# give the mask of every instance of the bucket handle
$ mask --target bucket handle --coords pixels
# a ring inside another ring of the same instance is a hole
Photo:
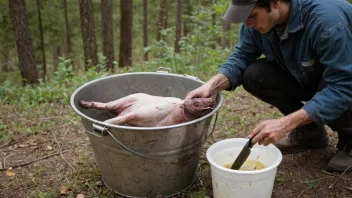
[[[212,136],[215,129],[216,124],[217,122],[218,116],[218,112],[217,110],[215,117],[214,123],[211,131],[209,135],[207,133],[206,135],[205,140],[206,142],[208,138]]]
[[[171,69],[166,67],[159,67],[156,72],[160,72],[171,73]]]
[[[135,151],[129,148],[122,143],[109,131],[108,127],[103,127],[94,123],[92,124],[94,133],[90,131],[83,126],[84,131],[90,134],[100,138],[104,136],[105,135],[109,135],[122,147],[126,150],[138,156],[147,158],[160,160],[161,159],[177,159],[180,157],[159,157],[148,155],[143,154]]]
[[[172,73],[171,69],[166,67],[159,67],[156,72],[157,72]],[[191,79],[195,80],[200,81],[200,79],[194,76],[186,74],[183,74],[183,76],[184,76]]]
[[[94,133],[85,128],[84,125],[82,125],[84,130],[88,133],[95,136],[100,138],[105,135],[109,134],[118,144],[126,150],[138,156],[147,158],[160,160],[161,159],[175,159],[180,157],[159,157],[148,155],[143,154],[135,151],[129,148],[122,143],[109,131],[108,127],[103,127],[94,123],[92,124]],[[208,132],[205,137],[205,141],[210,137],[211,137],[214,131],[218,116],[218,112],[216,112],[215,120],[211,131],[209,135],[208,136]]]
[[[85,132],[97,137],[101,138],[103,136],[107,134],[107,127],[102,127],[93,123],[93,130],[95,133],[92,132],[85,128],[83,124],[82,125],[83,128]]]

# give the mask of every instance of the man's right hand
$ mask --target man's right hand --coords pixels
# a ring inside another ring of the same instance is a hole
[[[214,76],[207,82],[201,86],[194,90],[189,92],[186,97],[185,100],[195,98],[210,98],[208,97],[215,99],[216,95],[221,91],[225,89],[230,87],[230,83],[228,79],[222,74],[217,74]]]
[[[211,85],[207,84],[203,84],[203,85],[192,91],[188,93],[185,99],[185,100],[195,98],[211,98],[215,99],[217,93],[212,94],[211,89]]]

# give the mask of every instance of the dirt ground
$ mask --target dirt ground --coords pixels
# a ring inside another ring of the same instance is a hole
[[[0,128],[2,136],[0,140],[0,197],[8,198],[37,197],[43,198],[48,197],[120,197],[107,187],[103,183],[90,146],[88,137],[82,129],[79,117],[73,111],[69,105],[47,104],[27,109],[22,109],[16,106],[0,106]],[[278,166],[272,197],[278,198],[285,197],[352,197],[352,172],[342,173],[330,173],[325,170],[325,166],[335,151],[335,146],[337,139],[336,133],[329,130],[330,144],[327,149],[309,150],[295,154],[284,155],[282,163]],[[206,149],[213,143],[222,139],[236,137],[246,137],[253,126],[261,120],[280,116],[279,112],[271,106],[263,103],[241,90],[235,94],[224,93],[225,101],[219,113],[219,118],[213,136],[205,144],[198,169],[195,183],[184,192],[185,197],[212,197],[212,190],[210,168],[205,156]]]

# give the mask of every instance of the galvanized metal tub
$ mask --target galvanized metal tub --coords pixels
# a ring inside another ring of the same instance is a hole
[[[87,83],[78,88],[72,95],[70,102],[73,109],[81,118],[82,124],[89,138],[96,162],[105,184],[120,195],[128,197],[142,197],[171,196],[179,193],[191,186],[195,179],[196,173],[205,139],[213,133],[209,127],[212,117],[216,115],[223,102],[223,97],[219,93],[216,99],[216,104],[212,112],[198,119],[185,123],[170,126],[158,127],[136,127],[108,124],[103,121],[114,116],[108,112],[94,109],[83,109],[77,104],[79,100],[107,102],[138,92],[161,96],[184,98],[188,92],[204,84],[199,79],[185,75],[172,74],[168,72],[135,72],[108,76]],[[214,130],[215,120],[212,130]]]

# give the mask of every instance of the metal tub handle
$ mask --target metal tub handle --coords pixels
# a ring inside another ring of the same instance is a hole
[[[162,72],[167,73],[171,73],[171,69],[166,67],[159,67],[156,72]]]
[[[172,73],[171,69],[166,67],[159,67],[156,72],[171,73]],[[186,74],[183,74],[183,76],[184,76],[191,79],[195,80],[200,81],[200,79],[194,76]]]
[[[215,117],[214,123],[211,131],[209,135],[207,134],[206,133],[205,140],[206,141],[208,141],[206,140],[212,136],[215,129],[215,128],[217,122],[218,116],[218,112],[217,110]]]
[[[195,80],[200,81],[200,79],[194,76],[186,74],[183,74],[183,76],[184,76],[191,79]]]
[[[109,135],[108,134],[122,147],[126,150],[138,156],[147,158],[160,160],[163,159],[177,159],[181,158],[179,156],[175,157],[159,157],[148,155],[143,154],[133,150],[129,148],[118,140],[109,130],[108,127],[103,127],[94,123],[92,124],[94,133],[90,131],[83,126],[83,127],[85,131],[86,132],[90,134],[100,138],[105,135]]]
[[[148,155],[143,154],[133,150],[129,148],[118,140],[109,130],[108,127],[103,127],[94,123],[92,124],[93,128],[93,132],[90,131],[83,126],[83,124],[82,124],[84,131],[90,134],[100,138],[108,134],[122,147],[126,150],[138,156],[147,158],[160,160],[161,159],[175,159],[180,157],[159,157]],[[214,123],[211,131],[209,135],[208,136],[208,132],[205,137],[205,141],[210,137],[211,137],[214,131],[218,116],[218,112],[216,112],[216,115]]]
[[[85,128],[83,124],[82,125],[83,128],[85,132],[92,135],[100,138],[101,137],[107,134],[107,129],[106,127],[102,127],[93,123],[93,132],[92,132]]]

